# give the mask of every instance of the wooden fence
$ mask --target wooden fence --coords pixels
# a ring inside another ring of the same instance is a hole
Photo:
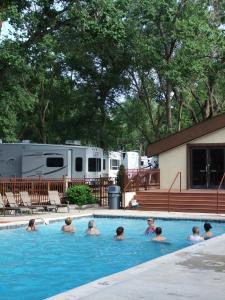
[[[101,206],[108,206],[108,194],[107,190],[108,186],[113,184],[113,178],[103,177],[98,178],[90,178],[74,179],[71,181],[65,178],[59,179],[43,179],[41,178],[37,179],[15,178],[8,178],[0,179],[0,192],[4,199],[5,197],[5,192],[12,192],[15,196],[17,202],[20,202],[20,198],[19,191],[27,191],[30,195],[33,203],[38,203],[43,204],[48,202],[48,190],[57,190],[62,196],[65,195],[66,189],[71,186],[74,185],[84,184],[90,187],[94,196],[98,198]]]

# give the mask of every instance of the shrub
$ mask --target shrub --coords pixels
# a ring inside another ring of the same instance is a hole
[[[88,204],[93,204],[98,202],[98,199],[93,196],[91,192],[91,188],[89,186],[85,185],[73,185],[66,191],[66,195],[69,199],[71,203],[75,204],[80,206]]]
[[[126,184],[126,171],[124,165],[120,165],[116,180],[117,185],[120,186],[121,190],[122,191],[123,191]]]

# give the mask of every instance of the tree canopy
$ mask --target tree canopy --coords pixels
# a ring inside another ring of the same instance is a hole
[[[35,142],[62,143],[67,139],[80,139],[83,143],[97,145],[107,149],[140,149],[143,154],[146,146],[156,140],[225,111],[224,99],[225,93],[225,41],[224,37],[225,23],[225,1],[208,0],[105,0],[73,1],[59,0],[11,1],[1,1],[0,10],[0,21],[9,23],[12,29],[12,35],[0,39],[0,138],[7,142],[25,139],[29,139]]]

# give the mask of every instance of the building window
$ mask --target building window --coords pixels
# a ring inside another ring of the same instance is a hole
[[[64,165],[64,159],[61,157],[48,157],[46,161],[47,168],[48,167],[63,167]]]
[[[110,169],[113,170],[119,170],[120,162],[120,160],[112,159],[110,161]]]
[[[88,161],[88,171],[91,172],[100,172],[101,170],[101,159],[99,158],[89,158]]]
[[[83,166],[83,161],[82,157],[77,157],[75,163],[75,171],[77,172],[81,172],[83,168],[82,164]]]
[[[103,170],[106,170],[106,159],[103,159]]]

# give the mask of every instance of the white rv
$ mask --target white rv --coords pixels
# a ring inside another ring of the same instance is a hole
[[[134,151],[131,151],[127,152],[122,152],[122,163],[125,167],[125,168],[129,170],[133,169],[139,169],[140,167],[140,157],[139,152]]]
[[[40,176],[43,178],[61,178],[66,175],[69,178],[97,178],[101,176],[116,177],[121,164],[124,164],[126,169],[138,169],[140,160],[138,152],[120,152],[110,151],[106,152],[100,148],[92,146],[83,146],[75,144],[58,145],[54,144],[38,144],[26,142],[27,143],[0,143],[0,177],[36,178]]]
[[[120,166],[122,161],[121,152],[112,151],[108,151],[104,153],[104,158],[106,165],[105,171],[105,174],[103,169],[103,177],[106,173],[106,176],[111,177],[116,177]]]
[[[68,145],[39,144],[23,143],[16,143],[14,144],[0,144],[0,177],[14,177],[12,176],[27,178],[34,178],[40,176],[44,178],[61,178],[64,176],[71,178],[81,178],[86,177],[90,178],[94,177],[98,177],[102,174],[103,156],[103,151],[101,148],[95,147]]]
[[[141,156],[141,166],[139,167],[144,168],[150,168],[150,169],[154,168],[158,168],[158,157],[154,156],[150,157],[145,156]]]

